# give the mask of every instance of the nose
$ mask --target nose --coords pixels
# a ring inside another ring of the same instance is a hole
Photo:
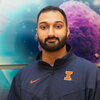
[[[55,36],[55,33],[53,27],[50,27],[49,29],[48,36],[51,37]]]

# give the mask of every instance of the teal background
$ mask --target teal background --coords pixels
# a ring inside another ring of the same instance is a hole
[[[19,69],[1,69],[0,72],[0,100],[6,100],[6,98],[8,94],[8,92],[10,88],[10,86],[12,79],[18,70],[19,72]]]

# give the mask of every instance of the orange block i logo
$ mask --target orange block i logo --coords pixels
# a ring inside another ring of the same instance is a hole
[[[64,80],[68,80],[71,81],[72,79],[71,75],[74,73],[71,71],[65,71],[66,77],[65,75]]]

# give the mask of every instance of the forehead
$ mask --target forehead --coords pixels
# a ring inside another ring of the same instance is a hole
[[[58,11],[46,11],[48,12],[44,12],[40,14],[38,21],[38,23],[45,22],[50,23],[60,21],[64,23],[65,23],[65,19],[63,15]]]

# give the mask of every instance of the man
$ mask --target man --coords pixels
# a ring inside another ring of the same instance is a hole
[[[20,70],[14,78],[11,87],[7,100],[100,100],[100,70],[93,64],[86,60],[82,58],[78,57],[72,53],[72,50],[70,46],[66,44],[66,38],[67,38],[69,34],[69,30],[65,14],[60,8],[52,6],[48,6],[48,7],[43,8],[38,15],[37,22],[37,32],[36,34],[41,47],[41,51],[37,58],[37,60]]]

